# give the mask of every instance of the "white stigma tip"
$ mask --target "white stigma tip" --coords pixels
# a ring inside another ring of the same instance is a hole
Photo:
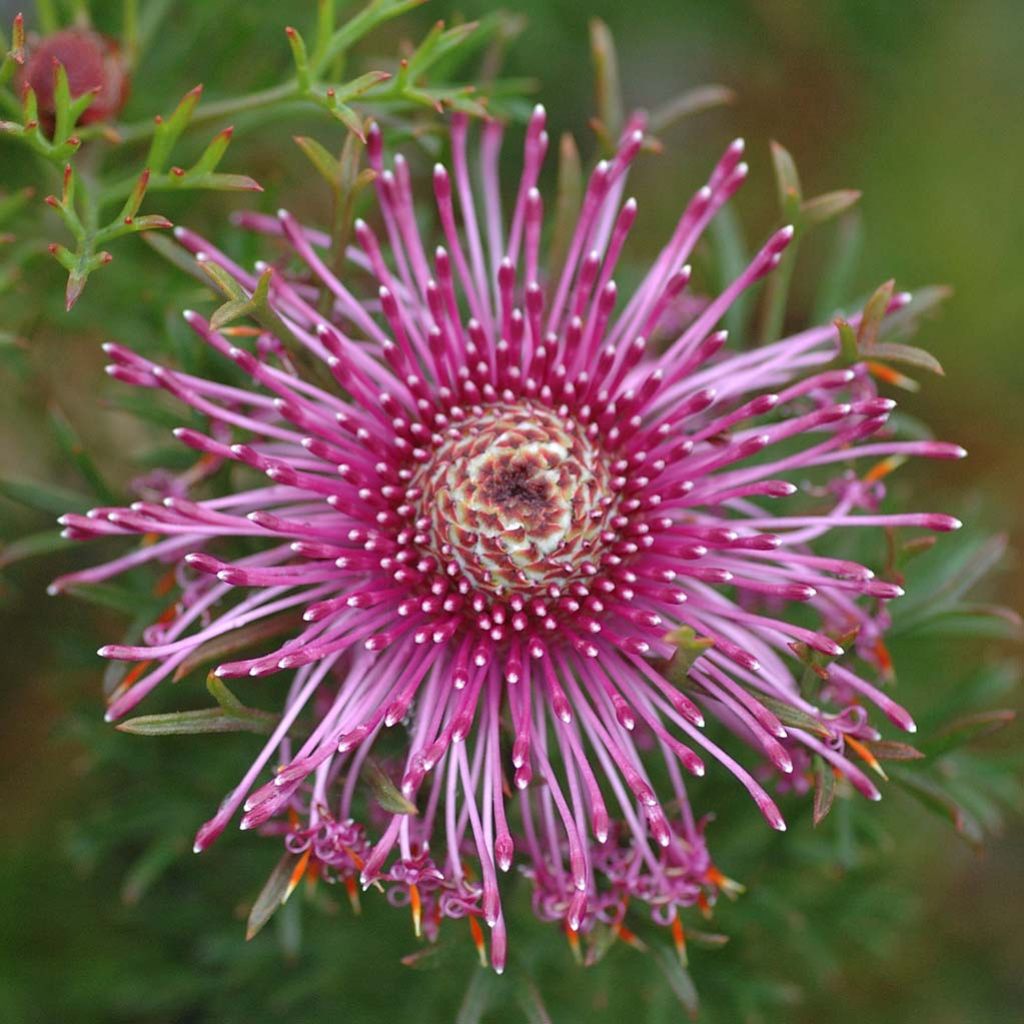
[[[200,854],[204,849],[202,845],[198,842],[193,844],[192,851],[195,854]]]
[[[176,239],[180,239],[184,236],[185,232],[184,228],[180,226],[177,226],[172,229],[172,233]]]
[[[112,712],[108,710],[104,715],[103,718],[105,722],[110,723],[114,721],[115,717]]]

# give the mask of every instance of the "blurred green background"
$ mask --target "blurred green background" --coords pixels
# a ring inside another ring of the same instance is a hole
[[[753,174],[735,203],[751,246],[778,224],[767,140],[778,139],[794,154],[809,196],[837,188],[860,188],[862,237],[850,296],[863,295],[892,275],[900,288],[947,282],[955,293],[918,338],[947,368],[903,406],[970,450],[967,462],[911,469],[918,506],[953,511],[1022,542],[1024,413],[1024,211],[1019,182],[1024,155],[1024,13],[1018,0],[708,0],[635,1],[520,0],[525,29],[507,53],[506,73],[536,78],[554,130],[572,130],[584,142],[593,105],[587,22],[599,15],[615,34],[628,103],[648,107],[705,82],[720,82],[737,92],[735,105],[696,116],[664,133],[664,153],[644,159],[630,186],[640,200],[639,249],[651,253],[729,138],[744,135]],[[198,860],[182,854],[192,829],[214,806],[250,747],[239,737],[146,741],[102,728],[96,638],[116,635],[120,617],[43,595],[57,559],[18,564],[0,585],[0,625],[5,661],[1,756],[5,803],[0,822],[0,1022],[146,1022],[452,1020],[473,974],[469,955],[435,972],[409,970],[397,959],[414,948],[406,919],[368,897],[361,921],[342,904],[333,914],[303,912],[303,951],[295,952],[296,914],[246,947],[239,919],[278,854],[270,842],[228,834],[220,848]],[[691,971],[703,994],[706,1020],[982,1024],[1024,1020],[1024,932],[1020,924],[1024,832],[1018,819],[980,855],[898,793],[872,812],[883,837],[872,860],[835,869],[833,891],[800,903],[797,893],[816,865],[806,820],[780,841],[723,817],[712,831],[723,864],[752,887],[734,911],[726,906],[715,926],[736,936],[724,951],[694,951]],[[123,483],[140,443],[129,418],[95,401],[102,379],[100,340],[181,335],[175,318],[181,292],[163,288],[173,274],[138,239],[120,243],[114,266],[97,274],[71,316],[62,314],[60,268],[37,260],[1,308],[29,346],[0,363],[0,473],[73,484],[47,432],[43,410],[55,401],[94,449],[105,473]],[[213,98],[274,83],[290,60],[281,33],[285,17],[306,26],[313,2],[177,3],[138,71],[126,120],[165,111],[199,79]],[[577,969],[559,937],[525,921],[513,935],[555,1022],[684,1018],[655,969],[625,949],[589,973]],[[168,215],[226,242],[228,209],[286,205],[315,220],[328,212],[289,140],[301,127],[338,146],[341,130],[306,117],[300,124],[273,122],[238,139],[227,162],[267,185],[265,196],[175,198]],[[908,666],[914,713],[943,698],[988,650],[974,642],[897,647],[897,670]],[[403,37],[419,38],[433,19],[483,15],[495,5],[435,0],[374,35],[362,48],[368,58],[393,55]],[[800,253],[790,318],[799,327],[812,309],[814,274],[835,240],[826,232]],[[496,981],[476,992],[492,1001],[482,1020],[545,1020]],[[0,139],[0,184],[32,184],[32,165]],[[775,979],[777,990],[736,1006],[728,992],[746,972]],[[4,540],[48,524],[0,498]],[[1012,556],[996,596],[1020,609],[1024,590]],[[95,3],[96,19],[115,21],[119,4]],[[828,951],[813,940],[819,929],[831,937]],[[735,802],[732,818],[753,817]],[[147,836],[171,836],[155,849]]]

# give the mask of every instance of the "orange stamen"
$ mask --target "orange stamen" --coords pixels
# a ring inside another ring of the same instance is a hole
[[[712,915],[712,908],[704,892],[698,893],[697,904],[704,918],[709,920]]]
[[[639,937],[623,924],[619,923],[616,927],[615,931],[617,938],[633,948],[641,951],[645,951],[647,947]]]
[[[723,874],[716,866],[710,865],[705,873],[705,880],[709,883],[722,891],[731,898],[735,898],[738,895],[746,891],[745,886]]]
[[[578,933],[569,926],[568,922],[564,922],[563,928],[575,961],[579,964],[582,964],[582,957],[580,949],[580,941]]]
[[[315,888],[321,876],[320,866],[315,856],[312,856],[307,864],[305,874],[306,884],[308,892],[312,892]]]
[[[159,577],[154,587],[153,592],[155,596],[163,596],[172,590],[176,585],[176,574],[173,568]]]
[[[354,850],[343,844],[341,844],[341,848],[352,861],[357,868],[361,871],[364,866],[364,861]]]
[[[262,329],[257,327],[242,325],[238,325],[220,328],[220,334],[231,337],[254,337],[258,336],[262,333]]]
[[[487,956],[483,932],[475,915],[469,914],[468,918],[472,939],[476,947],[482,968],[487,966]]]
[[[345,885],[353,911],[357,915],[361,913],[361,906],[358,886],[354,876],[349,875],[345,879]]]
[[[861,742],[846,734],[845,741],[870,768],[874,771],[882,778],[889,781],[886,773],[877,759],[871,751]]]
[[[293,870],[286,888],[281,900],[282,904],[286,902],[297,886],[305,873],[307,864],[310,858],[312,848],[308,847],[301,857]]]
[[[869,372],[877,379],[909,391],[919,391],[920,385],[914,380],[884,364],[868,360],[865,364]]]
[[[685,934],[680,917],[676,916],[673,920],[671,928],[673,939],[681,965],[686,968],[688,961]]]
[[[136,663],[125,675],[119,684],[113,696],[119,696],[129,689],[153,664],[152,660],[145,661]]]
[[[906,461],[905,457],[893,455],[886,458],[875,464],[863,477],[863,482],[869,484],[877,482],[887,476],[898,468]]]
[[[881,669],[887,675],[891,675],[893,671],[893,662],[890,654],[886,646],[880,638],[875,641],[873,648],[874,653],[878,660]]]
[[[417,886],[414,884],[409,888],[410,896],[410,905],[412,914],[414,933],[417,938],[421,937],[422,931],[421,925],[422,921],[422,906],[421,897]]]

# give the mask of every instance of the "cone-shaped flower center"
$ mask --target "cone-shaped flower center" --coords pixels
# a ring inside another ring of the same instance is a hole
[[[457,424],[416,480],[422,491],[421,508],[430,525],[427,545],[453,575],[461,571],[478,587],[496,594],[561,588],[570,580],[593,574],[600,561],[601,536],[610,517],[613,500],[607,456],[569,420],[538,404],[497,404]]]

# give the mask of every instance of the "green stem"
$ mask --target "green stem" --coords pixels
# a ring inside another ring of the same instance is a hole
[[[52,0],[36,0],[35,6],[41,32],[46,35],[56,32],[59,27],[59,23]]]
[[[271,106],[280,102],[301,98],[296,80],[290,81],[256,92],[203,105],[197,108],[191,119],[190,127],[221,118],[225,118]],[[135,142],[147,140],[153,135],[155,128],[153,120],[118,127],[117,131],[123,142]]]
[[[22,112],[22,108],[21,104],[11,91],[3,87],[0,91],[0,103],[14,116],[20,119]]]

